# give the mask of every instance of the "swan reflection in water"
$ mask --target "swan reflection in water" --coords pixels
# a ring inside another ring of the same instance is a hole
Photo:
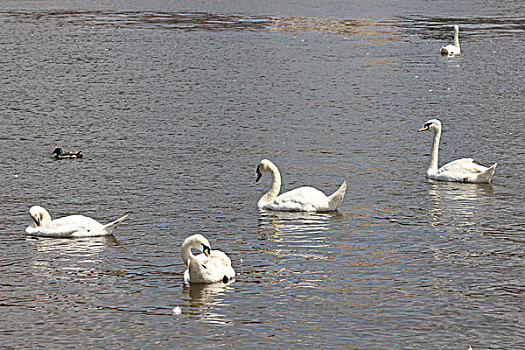
[[[78,276],[84,274],[82,271],[87,275],[91,273],[93,265],[101,264],[100,253],[109,246],[117,246],[118,242],[114,236],[102,236],[98,237],[71,239],[64,239],[33,237],[28,237],[27,241],[31,243],[34,248],[32,252],[33,256],[32,263],[35,269],[34,274],[48,277],[53,275],[68,274],[73,273]]]
[[[343,214],[338,211],[326,212],[285,212],[260,210],[259,229],[259,233],[264,237],[272,237],[274,240],[283,235],[294,234],[294,238],[303,237],[306,241],[311,240],[312,242],[320,238],[315,235],[329,230],[343,229],[345,222]]]
[[[457,218],[459,216],[458,220],[465,220],[460,224],[472,225],[476,223],[470,221],[477,215],[477,209],[481,202],[489,200],[494,194],[494,187],[490,184],[478,184],[466,183],[444,182],[438,182],[432,180],[428,182],[428,192],[431,197],[433,207],[430,214],[433,217],[431,225],[436,226],[442,224],[445,217]]]
[[[259,233],[262,240],[273,244],[264,244],[259,248],[266,253],[282,257],[283,255],[292,256],[300,256],[305,259],[321,259],[326,260],[330,258],[325,254],[326,250],[320,248],[330,245],[325,241],[331,239],[335,233],[344,233],[346,229],[346,221],[342,213],[338,211],[321,213],[317,212],[282,212],[261,210],[259,221]],[[282,253],[284,249],[287,253]]]
[[[219,314],[220,310],[229,308],[228,304],[224,302],[224,296],[226,291],[232,289],[229,284],[219,283],[214,283],[212,284],[197,284],[183,285],[183,292],[186,296],[187,307],[182,307],[182,313],[187,315],[191,318],[210,323],[222,324],[226,324],[230,322],[224,314]]]

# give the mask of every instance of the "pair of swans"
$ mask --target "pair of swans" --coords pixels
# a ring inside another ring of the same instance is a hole
[[[281,181],[279,170],[271,161],[265,159],[260,162],[257,168],[257,181],[261,178],[263,173],[271,172],[273,179],[271,189],[258,201],[258,207],[272,210],[293,211],[330,211],[337,210],[343,199],[346,188],[346,182],[333,194],[329,197],[320,191],[312,187],[302,187],[285,193],[279,196]],[[227,283],[235,277],[235,271],[231,265],[231,261],[225,253],[219,250],[211,250],[209,241],[203,235],[197,234],[186,238],[182,245],[181,252],[182,260],[187,266],[183,278],[185,284],[198,283]],[[193,255],[192,249],[198,250],[200,254]]]
[[[199,234],[187,238],[182,245],[181,254],[184,262],[188,267],[184,274],[184,283],[210,283],[221,282],[226,283],[233,279],[235,275],[231,262],[227,255],[219,250],[211,250],[210,244],[206,238]],[[108,224],[104,225],[93,219],[82,215],[74,215],[52,220],[48,211],[40,206],[34,206],[28,211],[34,223],[26,228],[26,233],[32,236],[59,238],[69,238],[94,237],[112,235],[114,231],[120,223],[126,219],[128,214]],[[198,249],[203,254],[194,255],[190,249]]]
[[[472,158],[465,158],[456,160],[438,168],[438,159],[439,145],[441,134],[441,122],[435,118],[426,122],[422,128],[418,130],[419,132],[429,130],[434,132],[434,137],[431,154],[429,167],[426,174],[427,178],[435,180],[457,182],[482,183],[490,183],[494,173],[497,163],[494,164],[488,168],[474,163]]]
[[[455,24],[454,29],[454,43],[453,45],[441,46],[440,51],[441,54],[444,55],[453,56],[461,54],[461,52],[459,42],[459,26]]]

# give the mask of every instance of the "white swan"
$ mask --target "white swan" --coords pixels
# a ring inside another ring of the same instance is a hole
[[[441,133],[441,122],[435,118],[426,122],[424,126],[417,131],[432,130],[434,133],[434,137],[431,154],[430,165],[427,171],[427,178],[444,181],[452,181],[478,183],[490,183],[497,163],[488,168],[477,164],[470,158],[465,158],[454,161],[447,164],[438,169],[438,156],[439,144]]]
[[[108,224],[104,225],[91,218],[81,215],[73,215],[53,220],[47,210],[39,206],[32,206],[29,211],[34,223],[26,228],[26,233],[33,236],[47,237],[64,238],[89,237],[103,236],[112,235],[115,228],[129,215],[126,215]]]
[[[452,56],[461,54],[459,42],[459,26],[455,24],[454,29],[454,45],[441,46],[440,51],[441,54],[444,55]]]
[[[188,267],[184,274],[184,284],[197,283],[212,283],[221,282],[226,283],[234,278],[235,272],[231,265],[231,261],[226,254],[219,250],[211,250],[210,244],[206,238],[198,233],[185,239],[182,245],[181,252],[182,260]],[[199,250],[203,254],[194,255],[190,249]]]
[[[258,208],[282,211],[313,211],[324,212],[337,210],[343,200],[346,189],[346,180],[336,192],[329,196],[327,196],[322,192],[312,187],[301,187],[279,195],[281,184],[281,177],[278,169],[271,161],[264,159],[258,164],[256,181],[257,183],[264,173],[270,171],[273,177],[272,185],[270,189],[257,203]]]

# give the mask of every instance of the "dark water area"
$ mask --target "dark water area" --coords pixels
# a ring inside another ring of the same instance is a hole
[[[0,96],[1,198],[0,261],[0,348],[191,348],[252,348],[459,349],[525,349],[524,282],[525,179],[524,122],[525,15],[521,1],[413,1],[394,2],[296,1],[247,2],[114,2],[8,1],[0,3]],[[346,179],[349,189],[338,213],[287,213],[259,211],[255,204],[271,185],[267,177],[255,184],[255,168],[262,158],[271,159],[281,170],[284,191],[308,184],[330,194]],[[230,256],[238,278],[228,285],[183,286],[180,247],[185,237],[199,232]],[[129,213],[113,237],[82,239],[29,238],[25,233],[31,205],[45,206],[53,218],[80,213],[105,223]],[[492,184],[441,183],[425,179],[433,135],[416,131],[434,117],[443,122],[439,164],[468,156],[484,166],[498,163]],[[439,46],[453,43],[453,24],[460,25],[461,57],[440,57]],[[55,161],[50,154],[55,147],[85,152],[83,160]],[[182,315],[172,312],[179,305]]]

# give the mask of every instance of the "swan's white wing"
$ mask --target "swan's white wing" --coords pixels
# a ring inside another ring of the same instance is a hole
[[[438,174],[446,172],[471,173],[480,173],[488,169],[487,168],[477,164],[473,162],[473,158],[462,158],[464,159],[459,159],[449,163],[443,166],[438,170]]]
[[[83,231],[83,229],[76,225],[69,225],[49,226],[47,225],[42,227],[29,227],[26,229],[26,233],[36,236],[45,237],[52,237],[63,238],[74,237],[79,231]]]
[[[87,229],[99,229],[104,228],[104,225],[93,219],[82,215],[73,215],[53,220],[47,225],[56,227],[72,225],[80,227],[83,227]]]
[[[203,254],[199,254],[194,257],[194,259],[190,259],[188,270],[185,271],[184,276],[184,280],[187,284],[189,282],[196,283],[213,283],[223,281],[225,276],[230,280],[236,275],[231,265],[231,262],[225,253],[217,250],[211,250],[209,257]]]
[[[322,192],[312,187],[304,186],[282,194],[277,197],[272,201],[266,204],[264,208],[275,210],[292,211],[309,211],[322,210],[328,208],[328,197]]]

